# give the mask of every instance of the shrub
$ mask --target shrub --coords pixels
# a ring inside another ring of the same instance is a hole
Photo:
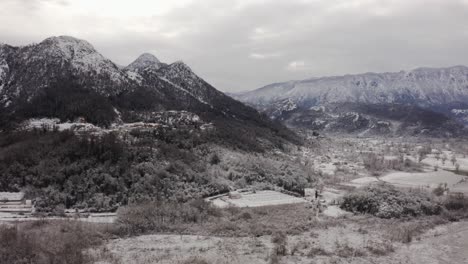
[[[248,212],[243,212],[240,216],[240,218],[244,220],[248,220],[252,219],[252,215]]]
[[[209,161],[211,165],[215,165],[219,163],[220,163],[221,160],[220,160],[219,156],[215,153],[213,154],[212,154]]]
[[[389,184],[380,184],[364,187],[350,193],[345,196],[341,205],[341,208],[348,211],[356,213],[371,214],[383,218],[399,218],[405,216],[410,216],[433,215],[438,214],[442,211],[442,207],[439,203],[435,202],[429,194],[422,192],[413,192],[400,190]]]
[[[50,263],[79,264],[94,263],[95,259],[91,256],[87,254],[86,250],[101,243],[103,239],[104,234],[99,232],[88,224],[72,221],[40,221],[29,223],[19,224],[13,227],[9,226],[0,226],[0,263],[25,263],[46,264]]]
[[[438,184],[440,185],[433,190],[433,194],[435,194],[437,196],[442,196],[446,190],[446,186],[445,188],[442,184]]]
[[[456,194],[448,196],[444,203],[445,208],[449,210],[455,210],[468,209],[468,198],[464,197],[464,195],[462,194]]]
[[[191,257],[182,262],[181,264],[209,264],[209,262],[203,258],[196,256],[192,256],[194,257]]]
[[[322,248],[314,246],[310,250],[307,254],[308,257],[323,256],[328,256],[332,254],[328,252]]]
[[[287,253],[287,237],[285,233],[281,231],[278,231],[273,234],[271,240],[273,244],[274,242],[275,248],[275,254],[279,256],[285,256]]]
[[[159,201],[151,202],[147,202],[143,204],[135,205],[130,205],[120,208],[117,213],[118,215],[117,221],[124,226],[129,234],[138,234],[153,231],[159,232],[170,231],[178,231],[181,225],[189,223],[199,223],[206,220],[211,216],[219,216],[220,212],[210,204],[202,200],[183,203],[165,202]]]
[[[390,253],[395,251],[395,249],[392,244],[391,241],[385,241],[381,242],[375,241],[369,241],[367,245],[366,246],[367,250],[374,255],[380,256],[384,256],[389,254]]]

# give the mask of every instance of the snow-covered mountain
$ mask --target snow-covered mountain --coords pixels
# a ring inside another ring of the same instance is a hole
[[[115,122],[139,122],[153,113],[164,111],[186,111],[198,115],[207,123],[213,122],[221,126],[230,126],[252,131],[257,129],[262,134],[273,137],[285,128],[280,127],[261,115],[254,109],[222,93],[198,76],[184,63],[180,61],[169,64],[161,62],[152,54],[144,53],[128,66],[120,67],[102,55],[87,41],[65,36],[49,38],[39,43],[16,48],[6,44],[0,44],[0,124],[18,123],[29,118],[58,118],[62,121],[70,121],[79,117],[97,125],[108,126]]]
[[[153,55],[146,53],[142,55],[125,68],[119,67],[96,51],[93,46],[86,41],[66,36],[48,38],[40,43],[21,47],[14,47],[4,44],[0,46],[0,106],[7,107],[13,103],[28,102],[43,92],[45,88],[63,81],[73,80],[85,89],[94,90],[97,94],[107,97],[124,97],[143,89],[149,90],[148,96],[156,94],[160,97],[154,99],[164,108],[170,97],[176,96],[179,104],[183,106],[185,101],[192,101],[205,105],[209,105],[208,101],[212,101],[213,95],[230,99],[199,77],[183,62],[177,62],[169,65],[162,63]],[[228,105],[222,110],[228,110]],[[234,105],[237,101],[231,100]]]
[[[132,82],[125,73],[121,70],[111,61],[105,58],[95,50],[93,46],[86,41],[66,36],[48,38],[40,43],[21,47],[14,47],[4,44],[0,46],[0,64],[2,69],[1,77],[0,104],[5,105],[23,99],[29,100],[36,95],[43,88],[48,86],[53,82],[59,79],[68,79],[72,78],[81,79],[80,82],[85,86],[93,89],[99,93],[107,95],[114,95],[123,91]]]
[[[167,64],[161,63],[154,55],[147,53],[143,53],[145,54],[140,55],[137,59],[126,67],[125,66],[125,70],[132,72],[136,72],[137,73],[146,69],[151,68],[155,70],[157,70],[166,65]]]
[[[272,84],[253,91],[238,94],[234,96],[242,101],[255,105],[266,105],[279,100],[290,99],[302,107],[309,107],[331,103],[349,102],[373,104],[386,103],[413,103],[423,106],[433,106],[456,102],[468,102],[468,67],[462,66],[436,69],[430,68],[420,68],[407,72],[403,71],[395,73],[370,73],[332,77],[326,77]]]
[[[271,117],[282,121],[290,126],[295,126],[311,128],[319,130],[340,130],[340,123],[347,123],[349,117],[361,114],[357,120],[368,119],[356,126],[350,124],[345,131],[349,132],[353,131],[357,132],[370,131],[374,128],[378,127],[377,131],[382,131],[382,124],[387,123],[394,126],[405,123],[408,128],[408,117],[403,115],[397,117],[390,112],[376,117],[373,112],[364,111],[373,107],[386,106],[378,109],[391,111],[391,105],[404,107],[411,106],[413,115],[437,115],[441,113],[462,123],[468,124],[468,67],[462,66],[455,66],[448,68],[420,68],[407,72],[403,71],[394,73],[370,73],[330,77],[314,78],[305,80],[271,84],[256,90],[232,95],[234,98],[253,106]],[[416,131],[423,131],[427,128],[415,117],[410,119],[412,128],[417,127]],[[357,107],[349,112],[343,111],[349,107],[340,107],[351,104]],[[323,109],[319,107],[324,107],[326,115],[318,115],[316,109]],[[449,125],[451,133],[456,130],[452,122],[444,123]],[[389,128],[385,131],[401,131],[401,128]],[[406,118],[401,121],[397,118]]]

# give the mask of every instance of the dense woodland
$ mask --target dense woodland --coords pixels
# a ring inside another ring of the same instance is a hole
[[[211,151],[215,145],[211,142],[224,141],[228,146],[229,140],[223,140],[230,136],[216,130],[211,132],[194,134],[183,129],[166,131],[141,131],[137,129],[126,135],[119,135],[112,133],[96,136],[76,135],[71,132],[48,131],[40,129],[28,132],[1,133],[0,143],[0,191],[25,191],[28,197],[36,199],[36,207],[43,211],[59,213],[66,208],[76,208],[97,211],[115,210],[119,205],[150,200],[168,200],[181,202],[227,191],[233,182],[241,182],[245,184],[264,183],[270,188],[276,186],[300,192],[307,182],[301,173],[296,173],[302,177],[281,177],[280,170],[267,171],[259,166],[248,167],[244,163],[237,172],[229,171],[228,166],[219,167],[222,161],[216,152]],[[253,149],[260,149],[263,145],[252,145]],[[231,150],[237,149],[235,145],[230,145]],[[238,150],[243,153],[252,153],[244,150]],[[134,138],[130,144],[128,137]]]

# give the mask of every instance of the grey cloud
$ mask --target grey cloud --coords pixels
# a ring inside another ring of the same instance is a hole
[[[111,17],[94,14],[74,14],[68,17],[48,13],[41,6],[47,1],[66,10],[71,8],[70,2],[55,0],[18,1],[2,0],[0,5],[0,41],[15,44],[25,44],[39,41],[49,35],[65,34],[87,39],[106,56],[120,64],[128,64],[141,53],[149,51],[165,62],[184,60],[200,75],[219,89],[226,91],[236,91],[252,89],[273,82],[327,75],[335,75],[373,71],[396,71],[422,66],[433,66],[438,67],[468,63],[468,54],[465,50],[468,42],[468,3],[464,0],[370,0],[366,1],[354,0],[240,0],[230,1],[208,0],[194,0],[189,4],[175,8],[164,14],[147,17]],[[11,29],[4,24],[10,22],[20,24],[19,28]],[[21,10],[23,4],[31,16],[26,17]],[[138,4],[129,0],[128,5]]]

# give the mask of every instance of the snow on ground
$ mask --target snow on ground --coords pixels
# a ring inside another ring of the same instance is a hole
[[[300,198],[274,191],[258,191],[254,193],[252,192],[240,193],[240,198],[231,198],[228,196],[222,196],[211,200],[215,206],[222,208],[231,206],[242,207],[255,207],[277,205],[290,204],[303,203],[308,202],[304,199]]]
[[[456,174],[449,171],[440,170],[438,171],[428,171],[419,173],[399,172],[392,172],[378,179],[375,177],[364,177],[355,179],[344,185],[360,187],[379,182],[384,182],[392,184],[399,187],[420,188],[428,188],[433,189],[439,186],[439,184],[443,184],[447,183],[449,190],[453,192],[461,192],[468,193],[468,177]]]
[[[442,151],[442,154],[439,154],[439,159],[436,158],[436,154],[432,154],[428,155],[429,156],[422,160],[422,163],[426,164],[433,167],[437,166],[440,168],[450,170],[456,170],[456,166],[454,165],[459,164],[459,170],[464,171],[468,171],[468,158],[455,154],[456,159],[455,164],[453,162],[451,161],[453,154],[451,151]],[[443,162],[442,158],[444,155],[448,158]]]
[[[151,119],[151,122],[122,123],[120,119],[120,114],[117,109],[113,109],[119,117],[113,125],[108,129],[99,127],[87,122],[83,119],[79,118],[72,122],[68,121],[66,122],[62,122],[57,118],[36,118],[27,120],[23,122],[20,129],[29,130],[37,129],[42,130],[44,129],[50,131],[55,129],[59,131],[69,130],[79,134],[84,132],[98,135],[115,131],[130,131],[139,128],[143,129],[148,128],[166,127],[199,125],[201,130],[211,129],[214,126],[210,123],[204,123],[198,115],[185,111],[174,111],[152,112],[146,114],[145,118]]]
[[[117,217],[116,214],[106,213],[95,213],[91,214],[87,217],[45,217],[47,218],[40,217],[36,217],[29,215],[31,214],[26,214],[22,215],[15,213],[0,212],[0,224],[5,223],[10,223],[28,221],[49,220],[73,220],[85,222],[98,223],[114,223]]]
[[[77,131],[81,131],[96,132],[102,130],[102,129],[94,125],[89,123],[77,122],[70,122],[60,123],[60,120],[57,118],[40,118],[36,119],[31,119],[24,122],[23,125],[25,129],[43,129],[52,130],[55,128],[60,131],[69,130]]]
[[[448,171],[438,170],[440,171],[435,171],[419,173],[399,172],[393,172],[382,177],[379,179],[397,186],[406,187],[412,187],[416,188],[420,187],[429,188],[435,188],[439,186],[439,184],[443,184],[447,183],[449,190],[455,186],[459,183],[467,177],[465,177]]]
[[[22,192],[0,192],[0,202],[7,201],[20,201],[23,199],[24,195],[24,193]]]
[[[323,212],[323,214],[330,217],[334,217],[334,218],[346,215],[352,215],[352,213],[343,210],[338,206],[334,205],[332,206],[328,206]]]
[[[335,175],[336,170],[337,168],[334,164],[330,162],[331,163],[325,163],[319,164],[316,168],[322,175],[327,176],[331,176]]]
[[[455,192],[462,192],[466,194],[468,194],[468,181],[467,181],[460,183],[453,186],[450,190],[450,191]]]
[[[344,196],[345,192],[345,191],[335,189],[331,188],[325,187],[321,193],[320,194],[320,200],[326,201],[325,202],[325,204],[336,204],[340,198]]]
[[[373,183],[379,181],[379,179],[375,177],[362,177],[360,178],[354,179],[350,181],[351,182],[346,185],[352,186],[359,187]]]

